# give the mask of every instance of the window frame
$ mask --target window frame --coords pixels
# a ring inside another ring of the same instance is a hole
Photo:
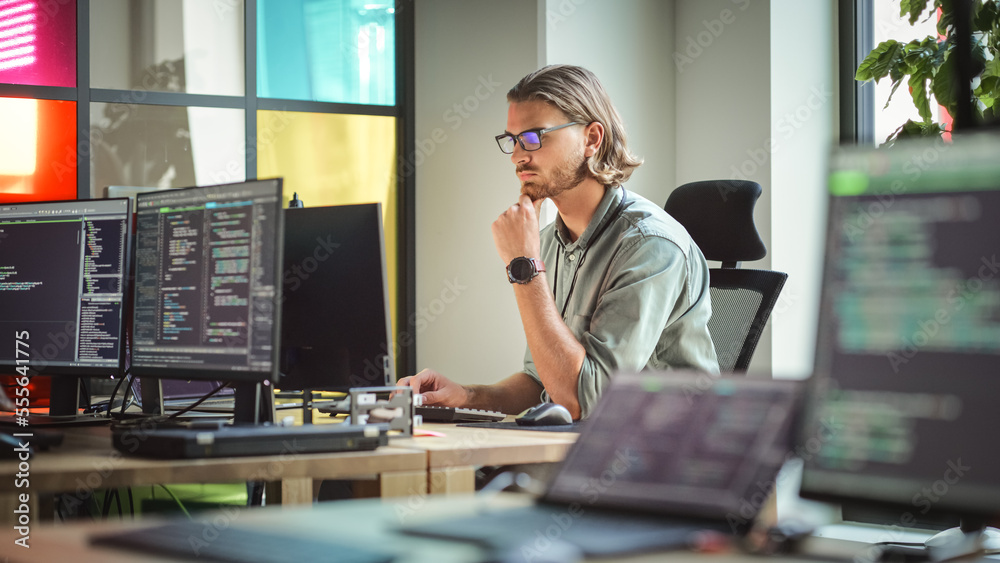
[[[874,31],[873,26],[874,0],[838,0],[838,9],[839,21],[838,32],[840,120],[840,137],[841,143],[863,144],[874,145],[874,84],[857,82],[854,77],[857,69],[861,62],[874,47]]]

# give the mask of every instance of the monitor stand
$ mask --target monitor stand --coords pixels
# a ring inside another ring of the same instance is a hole
[[[235,393],[234,416],[233,425],[245,424],[256,424],[273,423],[276,419],[273,387],[267,382],[262,383],[256,382],[237,382],[233,384]]]
[[[107,417],[96,414],[81,414],[79,409],[80,403],[80,390],[83,379],[81,376],[75,376],[57,375],[59,376],[50,376],[49,415],[32,413],[27,418],[27,425],[31,427],[70,426],[80,426],[108,424],[110,421]],[[3,427],[15,424],[16,417],[4,417],[0,422]]]
[[[249,382],[235,382],[230,385],[234,390],[233,424],[255,424],[272,423],[276,420],[273,389],[269,383]],[[164,405],[161,380],[153,378],[144,378],[140,387],[143,416],[157,416],[165,414],[166,410]]]

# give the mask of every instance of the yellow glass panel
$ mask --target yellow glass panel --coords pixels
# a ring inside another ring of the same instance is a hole
[[[398,196],[396,186],[396,119],[392,117],[260,110],[258,114],[257,178],[283,177],[285,205],[295,192],[307,207],[381,202],[385,237],[388,286],[393,328],[399,326],[396,313],[398,252],[397,231]]]

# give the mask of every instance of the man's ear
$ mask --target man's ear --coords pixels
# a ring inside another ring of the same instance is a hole
[[[586,125],[584,132],[586,141],[584,157],[591,157],[597,153],[602,143],[605,131],[603,125],[599,122],[594,121]]]

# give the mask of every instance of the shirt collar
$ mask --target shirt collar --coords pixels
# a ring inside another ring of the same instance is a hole
[[[587,227],[581,236],[575,242],[570,242],[567,229],[560,216],[556,216],[556,239],[562,247],[572,250],[578,248],[586,249],[592,237],[601,227],[604,222],[614,219],[610,215],[615,206],[623,195],[620,187],[606,188],[606,192],[596,209]]]

